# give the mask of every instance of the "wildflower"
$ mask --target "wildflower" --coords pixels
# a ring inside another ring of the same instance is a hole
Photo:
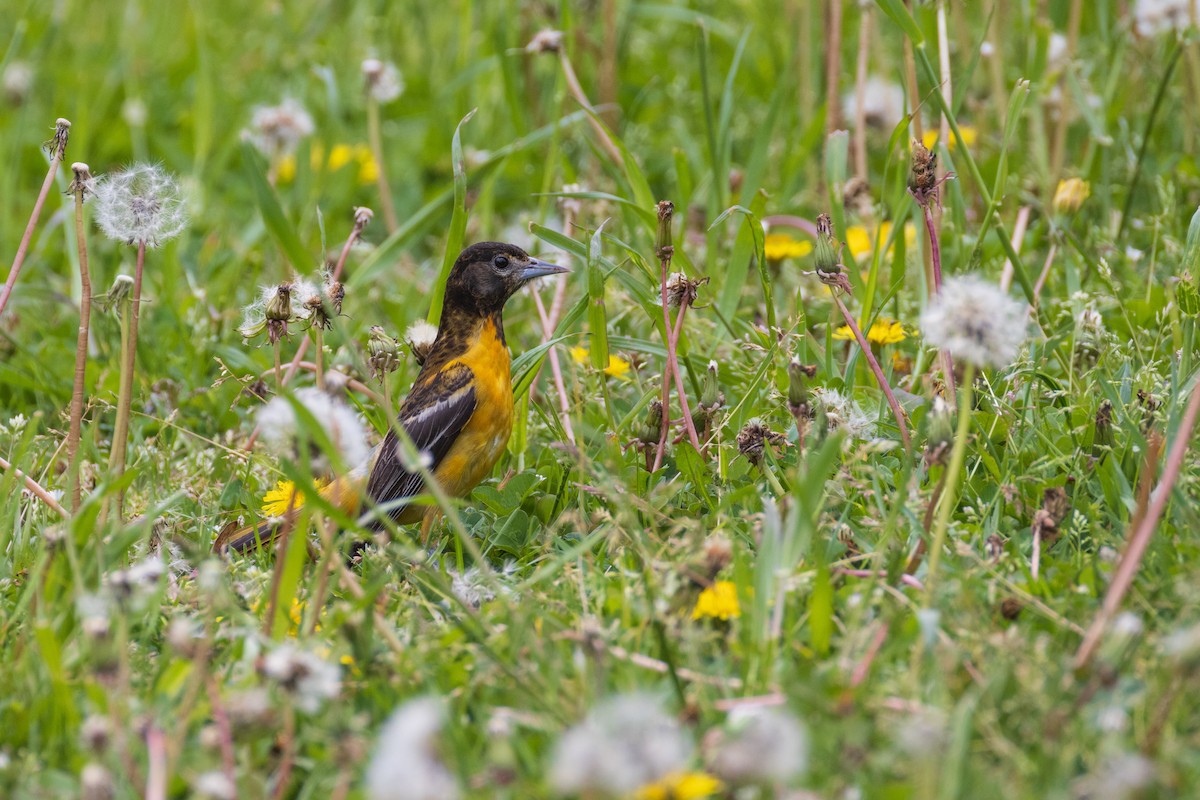
[[[294,152],[300,141],[314,132],[314,124],[313,119],[302,105],[296,100],[288,98],[276,106],[257,106],[253,109],[250,128],[242,134],[261,152],[270,159],[276,159]]]
[[[853,439],[868,439],[874,435],[875,422],[873,417],[869,415],[850,397],[834,389],[818,388],[816,393],[822,418],[829,430],[843,430]]]
[[[453,800],[462,794],[458,784],[437,754],[437,738],[444,722],[444,710],[441,702],[434,698],[420,698],[406,703],[395,710],[381,730],[366,774],[367,794],[371,800]]]
[[[907,337],[903,324],[898,321],[884,317],[880,317],[873,322],[866,334],[866,339],[872,344],[887,345],[904,341]],[[833,338],[839,340],[853,340],[855,336],[849,326],[841,326],[834,331]]]
[[[375,58],[368,58],[362,62],[361,68],[365,81],[367,93],[372,99],[381,104],[387,104],[400,97],[405,87],[404,81],[400,71],[393,62],[384,62]]]
[[[655,697],[639,693],[611,697],[598,704],[585,720],[566,732],[556,746],[550,771],[550,781],[556,790],[565,794],[581,794],[592,792],[603,795],[624,795],[684,770],[691,754],[691,745],[676,720],[666,714]]]
[[[1134,28],[1138,35],[1144,37],[1152,37],[1170,30],[1183,31],[1191,25],[1195,14],[1200,14],[1200,2],[1196,0],[1137,0],[1133,10]]]
[[[360,185],[368,185],[376,182],[379,174],[379,166],[370,149],[365,145],[356,145],[355,150],[355,157],[358,168],[356,179]]]
[[[608,364],[602,372],[607,375],[618,378],[624,378],[631,368],[630,362],[611,353],[610,352]],[[587,347],[575,346],[570,349],[571,358],[578,364],[583,365],[590,363],[590,353]]]
[[[115,795],[115,790],[112,775],[104,766],[96,762],[90,762],[83,767],[80,776],[81,800],[111,800]]]
[[[701,772],[680,772],[671,774],[659,780],[639,788],[633,796],[637,800],[699,800],[710,797],[724,789],[722,782],[711,775]]]
[[[311,470],[318,475],[329,474],[332,466],[327,455],[335,455],[340,464],[353,468],[366,461],[369,454],[363,427],[358,417],[350,408],[321,390],[313,388],[304,388],[295,392],[293,401],[278,396],[259,409],[257,419],[264,443],[279,456],[296,462],[304,455],[309,455]],[[313,446],[312,438],[302,435],[293,403],[303,406],[319,427],[333,448],[333,454],[327,454]],[[303,453],[299,450],[303,439],[309,449]]]
[[[33,84],[34,73],[30,65],[26,61],[13,60],[7,64],[0,79],[0,84],[5,95],[11,104],[16,105],[22,104],[28,96]]]
[[[424,321],[418,321],[409,326],[405,334],[405,340],[412,355],[419,365],[423,365],[437,338],[438,330],[436,326]]]
[[[966,125],[960,125],[959,130],[962,135],[962,143],[968,147],[973,147],[976,143],[978,139],[978,132],[976,128]],[[924,147],[930,150],[934,149],[939,137],[939,132],[932,128],[924,132],[921,142]],[[951,130],[950,137],[950,150],[954,150],[958,146],[959,142],[958,136]]]
[[[739,432],[736,438],[736,442],[739,453],[744,456],[754,466],[758,466],[763,459],[768,444],[786,446],[786,437],[779,433],[771,431],[769,427],[760,419],[756,417],[751,419]]]
[[[1090,195],[1090,184],[1086,181],[1076,177],[1060,180],[1056,188],[1052,205],[1055,214],[1062,215],[1072,214],[1079,210],[1083,203]]]
[[[277,647],[262,659],[259,669],[264,676],[277,684],[293,698],[298,708],[308,713],[315,713],[325,700],[336,698],[340,691],[340,668],[335,664],[328,663],[313,653],[301,650],[290,644],[286,643]]]
[[[899,85],[876,76],[871,76],[865,81],[863,109],[865,122],[870,126],[891,130],[905,115],[905,97],[903,88]],[[844,116],[852,121],[855,117],[857,108],[857,95],[855,91],[845,93],[842,99]]]
[[[1003,367],[1014,360],[1025,337],[1026,323],[1026,310],[1024,305],[1012,299],[999,287],[975,275],[964,275],[948,279],[921,317],[921,327],[929,343],[937,348],[947,350],[956,358],[981,366]]]
[[[893,223],[886,221],[881,223],[876,233],[860,225],[849,226],[846,230],[846,236],[845,247],[856,261],[874,254],[877,240],[881,247],[889,241]],[[904,236],[906,248],[910,250],[916,245],[916,228],[911,222],[904,226]]]
[[[296,491],[295,484],[289,480],[279,480],[274,488],[265,493],[262,499],[261,511],[265,518],[285,516],[289,508],[297,509],[303,506],[305,502],[305,495]],[[327,480],[318,478],[314,483],[314,488],[319,491],[329,484]]]
[[[775,233],[765,235],[764,246],[764,251],[767,261],[775,263],[788,259],[804,257],[813,251],[813,247],[810,242],[796,239],[786,234]]]
[[[372,326],[369,333],[368,346],[368,363],[371,369],[372,376],[381,381],[386,374],[397,371],[400,361],[400,354],[398,342],[387,334],[381,326]]]
[[[192,784],[192,788],[195,796],[209,800],[233,800],[236,796],[236,787],[224,773],[216,771],[209,771],[199,774]]]
[[[719,731],[706,755],[706,761],[714,773],[725,781],[735,785],[786,783],[804,772],[807,766],[809,745],[807,733],[802,723],[787,710],[754,706],[736,707],[730,714],[725,728]]]
[[[178,235],[185,227],[187,220],[185,206],[179,187],[174,178],[157,166],[146,164],[137,164],[123,171],[96,179],[91,187],[95,198],[95,221],[110,239],[153,247]]]
[[[537,33],[527,45],[524,50],[529,54],[551,53],[555,53],[561,50],[563,43],[563,32],[550,29],[543,29]]]
[[[726,621],[740,617],[741,613],[736,584],[730,581],[716,581],[701,592],[693,610],[692,619],[696,620],[708,618]]]

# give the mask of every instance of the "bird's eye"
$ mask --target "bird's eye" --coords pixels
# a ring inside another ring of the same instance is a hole
[[[494,266],[499,269],[506,269],[509,265],[509,259],[504,256],[497,256],[494,260]]]

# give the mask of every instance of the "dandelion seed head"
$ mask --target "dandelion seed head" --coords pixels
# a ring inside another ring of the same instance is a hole
[[[526,46],[525,51],[532,54],[543,53],[553,53],[557,52],[562,48],[563,40],[563,34],[561,31],[549,29],[543,29],[536,34]]]
[[[94,200],[96,221],[105,235],[114,240],[154,247],[182,232],[187,222],[186,207],[177,181],[159,166],[147,164],[137,164],[121,172],[100,176],[91,183]]]
[[[873,75],[864,83],[864,117],[869,126],[891,129],[905,116],[905,100],[903,88],[898,84]],[[856,115],[856,92],[852,91],[845,94],[842,99],[844,116],[852,121]]]
[[[271,651],[262,660],[261,671],[264,676],[277,684],[293,698],[298,708],[309,713],[315,713],[326,700],[336,698],[340,691],[340,669],[337,665],[326,661],[315,654],[285,643]]]
[[[414,323],[406,330],[404,337],[411,353],[419,365],[423,365],[437,338],[438,328],[430,323],[422,320]]]
[[[1075,783],[1075,796],[1088,798],[1088,800],[1128,800],[1140,796],[1140,792],[1154,781],[1156,773],[1154,764],[1143,756],[1136,753],[1119,753],[1105,759],[1088,774]]]
[[[14,105],[22,104],[30,93],[33,84],[34,72],[28,62],[13,59],[5,68],[3,74],[0,78],[0,85],[9,101]]]
[[[805,726],[793,715],[785,709],[748,706],[737,708],[730,713],[726,726],[719,733],[706,756],[709,768],[721,779],[735,785],[744,784],[785,783],[803,773],[807,767],[809,746]]]
[[[1200,15],[1200,0],[1137,0],[1132,12],[1135,32],[1141,37],[1152,37],[1168,31],[1182,31],[1191,25],[1194,15]]]
[[[462,571],[450,570],[452,592],[464,603],[476,609],[495,598],[495,593],[485,580],[483,572],[478,567],[470,567]]]
[[[948,279],[921,317],[921,327],[929,344],[949,351],[953,357],[984,367],[1003,367],[1013,363],[1026,336],[1026,307],[994,284],[973,274]]]
[[[562,793],[596,792],[605,795],[623,795],[685,769],[692,750],[691,744],[676,721],[665,712],[655,697],[635,693],[612,697],[601,702],[584,721],[567,731],[557,743],[550,772],[551,784]]]
[[[209,800],[232,800],[236,795],[236,790],[234,785],[224,773],[213,771],[209,771],[199,774],[192,784],[192,789],[197,797]]]
[[[295,401],[304,407],[324,432],[343,465],[352,469],[365,462],[369,455],[365,431],[356,413],[347,406],[327,393],[315,388],[303,388],[294,393]],[[264,444],[277,456],[295,461],[307,456],[312,471],[319,476],[330,473],[332,469],[328,454],[323,451],[312,441],[307,442],[307,450],[301,451],[304,438],[292,403],[284,397],[276,397],[259,409],[257,419]]]
[[[315,128],[312,117],[296,99],[288,98],[275,106],[257,106],[253,109],[250,127],[243,134],[261,153],[272,159],[293,153],[301,140],[312,134]]]
[[[821,387],[814,390],[829,429],[845,431],[851,439],[867,440],[875,435],[875,418],[863,410],[860,405],[847,395],[835,389]]]
[[[379,733],[374,752],[366,773],[367,794],[370,800],[453,800],[461,795],[459,785],[437,754],[437,740],[445,718],[444,706],[440,700],[428,697],[412,700],[402,705],[392,714]]]
[[[114,797],[115,789],[112,776],[106,767],[96,762],[90,762],[84,766],[80,774],[81,800],[110,800]]]
[[[368,95],[380,104],[387,104],[399,98],[403,93],[405,86],[402,74],[396,65],[391,62],[385,62],[375,58],[368,58],[362,62],[362,70]]]

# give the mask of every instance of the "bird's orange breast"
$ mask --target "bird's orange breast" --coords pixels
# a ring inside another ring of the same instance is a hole
[[[482,323],[478,334],[465,353],[455,360],[469,367],[475,376],[476,407],[458,437],[433,473],[450,496],[463,497],[488,475],[504,451],[512,431],[514,409],[509,352],[494,321],[489,318]]]

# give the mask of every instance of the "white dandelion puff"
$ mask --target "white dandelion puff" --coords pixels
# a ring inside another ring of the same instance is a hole
[[[404,337],[411,353],[418,364],[423,364],[431,350],[437,338],[438,328],[430,323],[423,320],[411,324],[406,331]]]
[[[1183,31],[1191,25],[1194,18],[1200,17],[1200,0],[1137,0],[1132,12],[1135,32],[1141,37],[1152,37],[1168,31]]]
[[[32,67],[26,61],[12,60],[4,69],[0,82],[4,93],[12,104],[17,105],[23,102],[28,97],[33,85],[34,73]]]
[[[182,233],[187,221],[185,204],[179,187],[175,179],[160,167],[148,164],[136,164],[123,171],[99,177],[89,187],[94,196],[96,222],[108,238],[133,244],[143,244],[153,247]]]
[[[864,120],[870,126],[891,129],[905,116],[905,98],[903,88],[897,84],[872,75],[864,84]],[[851,121],[856,117],[857,92],[852,91],[845,94],[842,99],[844,116]]]
[[[1026,336],[1027,317],[1025,305],[1013,299],[996,285],[975,275],[949,278],[922,315],[920,326],[928,343],[940,349],[948,350],[953,357],[981,367],[1001,367],[1009,365],[1015,359]]]
[[[283,644],[272,651],[263,658],[261,669],[264,676],[276,683],[293,698],[298,708],[309,713],[315,713],[324,701],[336,698],[340,691],[340,667],[328,662],[313,653],[299,649],[291,644]]]
[[[387,104],[399,98],[403,93],[405,86],[402,74],[394,63],[382,61],[376,58],[368,58],[362,62],[362,71],[369,96],[380,104]]]
[[[349,468],[354,468],[365,462],[369,455],[364,428],[357,414],[342,402],[317,388],[304,388],[293,393],[294,401],[303,406],[315,421],[331,444],[340,463]],[[319,476],[332,472],[329,454],[317,447],[315,442],[305,440],[292,401],[282,397],[276,397],[258,410],[257,420],[264,444],[279,457],[297,461],[307,456],[312,471]],[[307,449],[302,451],[301,446],[307,444]]]
[[[234,785],[224,773],[213,771],[209,771],[199,774],[191,785],[196,796],[210,800],[233,800],[236,796],[236,789]]]
[[[838,390],[825,388],[817,388],[814,393],[819,401],[821,410],[830,430],[844,430],[851,439],[871,439],[875,432],[875,420],[873,416],[864,411],[858,403]]]
[[[311,135],[315,128],[312,117],[299,102],[291,98],[287,98],[277,106],[257,106],[253,109],[250,127],[242,133],[259,151],[269,158],[274,158],[290,154],[295,150],[301,140]]]
[[[786,783],[804,772],[807,766],[809,748],[807,730],[796,717],[784,709],[756,707],[739,707],[730,712],[726,727],[721,730],[707,758],[710,769],[723,780],[735,785],[773,783]]]
[[[594,792],[604,795],[623,795],[685,768],[691,756],[691,744],[675,719],[664,712],[655,697],[637,693],[613,697],[601,702],[584,721],[567,731],[558,742],[550,772],[551,783],[560,793],[575,794]]]
[[[380,731],[373,756],[366,772],[367,793],[370,800],[453,800],[461,795],[457,782],[437,753],[438,736],[444,723],[444,706],[438,699],[427,697],[409,701],[395,711]]]

